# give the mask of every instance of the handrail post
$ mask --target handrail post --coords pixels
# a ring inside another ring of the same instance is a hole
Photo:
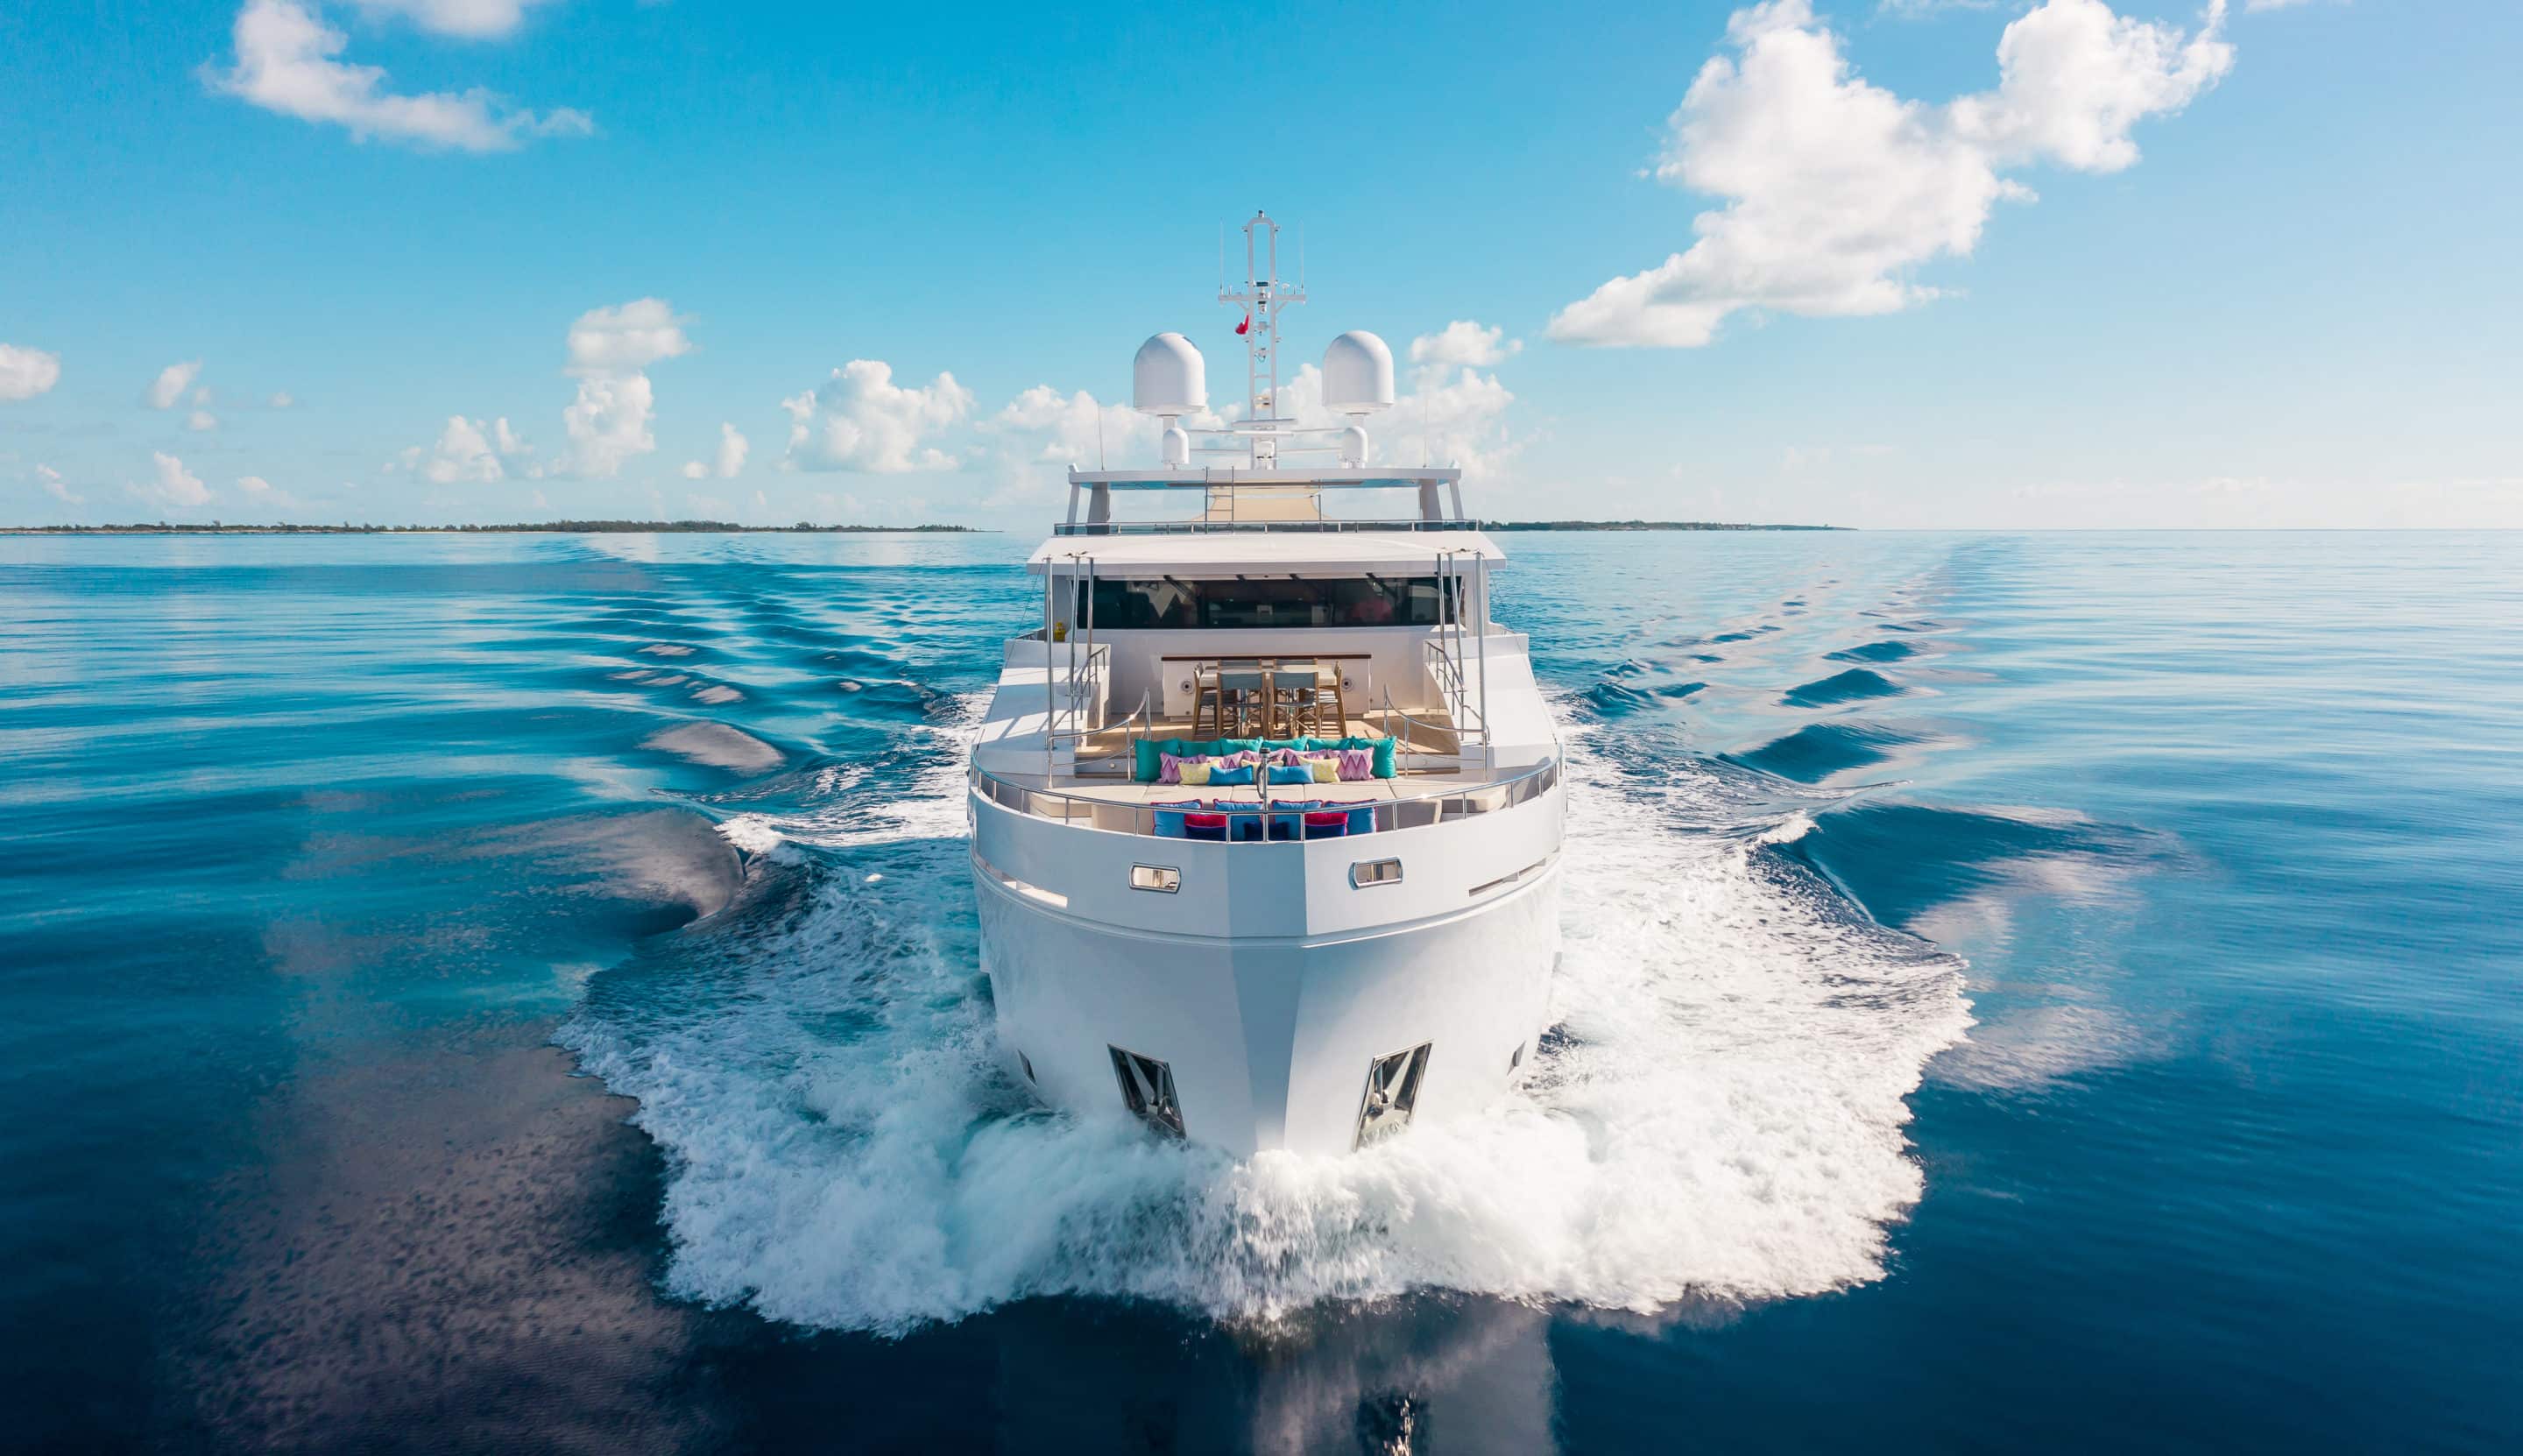
[[[1479,616],[1478,656],[1480,671],[1479,699],[1480,729],[1485,752],[1485,761],[1494,761],[1494,740],[1488,721],[1488,712],[1486,644],[1489,634],[1490,612],[1488,597],[1486,554],[1475,552],[1475,559],[1479,580],[1478,603],[1481,609]]]
[[[1055,618],[1057,564],[1056,558],[1045,556],[1045,613],[1041,633],[1045,647],[1045,689],[1046,693],[1045,749],[1045,777],[1047,784],[1053,776],[1055,765],[1053,734],[1056,723],[1055,671],[1053,633]]]

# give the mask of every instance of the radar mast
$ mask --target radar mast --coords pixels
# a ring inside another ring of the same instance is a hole
[[[1302,278],[1293,286],[1282,281],[1276,271],[1276,248],[1280,225],[1259,211],[1242,228],[1247,239],[1248,276],[1242,289],[1230,291],[1221,280],[1220,302],[1247,307],[1246,318],[1238,329],[1248,348],[1248,413],[1233,429],[1250,437],[1251,466],[1258,470],[1276,469],[1277,435],[1295,423],[1279,414],[1278,313],[1284,307],[1308,300]]]

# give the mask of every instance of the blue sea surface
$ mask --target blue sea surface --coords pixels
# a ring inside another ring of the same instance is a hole
[[[1035,611],[1015,537],[0,538],[0,1445],[57,1450],[1628,1450],[1653,1449],[2514,1451],[2523,1428],[2523,534],[1510,534],[1499,615],[1525,632],[1566,727],[1573,783],[1559,1023],[1531,1077],[1495,1113],[1327,1164],[1224,1158],[1033,1106],[992,1045],[963,840],[962,761],[1002,642]]]

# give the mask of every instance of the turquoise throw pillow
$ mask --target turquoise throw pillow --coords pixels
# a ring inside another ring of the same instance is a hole
[[[1218,769],[1212,772],[1209,781],[1212,786],[1246,786],[1256,784],[1256,770],[1252,765],[1231,769]]]

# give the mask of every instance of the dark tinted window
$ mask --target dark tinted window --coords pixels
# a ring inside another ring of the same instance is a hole
[[[1167,579],[1107,579],[1094,582],[1094,624],[1098,631],[1216,628],[1434,626],[1441,621],[1443,581],[1436,577],[1402,579],[1244,580],[1180,582]],[[1072,622],[1085,621],[1082,598]]]

